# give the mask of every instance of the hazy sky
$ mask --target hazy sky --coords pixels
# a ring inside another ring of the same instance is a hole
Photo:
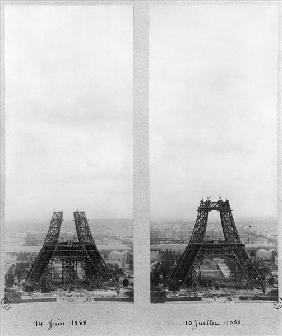
[[[153,218],[160,217],[195,218],[200,199],[210,195],[212,199],[217,200],[219,195],[230,200],[235,217],[260,216],[276,216],[276,134],[277,98],[278,6],[257,5],[206,5],[186,6],[153,6],[150,12],[150,118],[151,188],[151,214]]]
[[[6,216],[7,222],[15,220],[49,220],[54,209],[64,211],[64,217],[71,219],[73,210],[85,210],[89,218],[106,217],[132,217],[132,37],[132,6],[5,6],[5,31],[6,127]]]

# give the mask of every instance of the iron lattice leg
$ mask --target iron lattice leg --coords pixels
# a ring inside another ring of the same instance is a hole
[[[77,211],[73,213],[74,217],[77,234],[79,242],[84,246],[85,252],[93,267],[86,267],[86,271],[87,275],[86,274],[87,281],[93,281],[95,277],[95,283],[102,282],[103,280],[107,281],[112,278],[112,275],[98,250],[91,234],[87,218],[86,217],[85,212],[81,211]]]
[[[52,217],[47,235],[43,246],[30,271],[26,279],[25,288],[32,288],[40,283],[42,277],[45,271],[48,266],[48,264],[52,257],[56,248],[61,227],[63,219],[63,212],[54,212]]]
[[[185,283],[189,277],[187,277],[188,274],[192,274],[192,268],[198,253],[200,249],[200,245],[198,244],[192,244],[188,245],[185,251],[179,260],[177,264],[170,277],[173,280],[181,280]]]
[[[256,287],[262,288],[263,292],[264,291],[266,286],[265,282],[249,258],[246,252],[243,248],[235,248],[234,252],[239,263],[243,271],[246,280],[251,286]]]

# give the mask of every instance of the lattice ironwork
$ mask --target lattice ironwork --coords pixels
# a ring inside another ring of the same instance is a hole
[[[50,223],[49,228],[44,244],[37,257],[26,279],[25,286],[28,287],[32,287],[40,284],[40,281],[45,271],[48,267],[48,264],[53,255],[55,251],[63,219],[63,212],[53,212],[53,214]]]
[[[63,257],[62,262],[62,281],[64,285],[69,285],[74,284],[74,282],[76,278],[76,272],[75,265],[76,261],[75,260],[71,260],[68,258]]]
[[[265,289],[265,283],[245,251],[245,245],[241,243],[240,239],[233,217],[231,208],[228,200],[224,201],[220,199],[216,202],[213,202],[208,199],[205,201],[201,200],[195,225],[189,242],[184,252],[178,261],[170,276],[170,280],[177,280],[188,286],[192,286],[196,284],[195,268],[204,258],[219,257],[228,258],[235,262],[237,270],[236,275],[237,278],[244,279],[249,285]],[[206,232],[208,217],[209,212],[213,210],[219,211],[220,213],[221,224],[224,236],[224,241],[205,241],[204,239]]]
[[[68,285],[73,284],[77,279],[77,262],[80,262],[83,267],[85,274],[84,280],[88,285],[95,286],[101,286],[103,283],[112,281],[115,284],[111,274],[104,260],[100,254],[92,237],[88,222],[83,211],[77,211],[73,213],[78,239],[78,241],[58,242],[58,239],[63,219],[63,212],[54,212],[52,217],[47,235],[44,244],[39,253],[26,279],[25,286],[27,290],[39,287],[42,288],[50,287],[52,283],[52,274],[50,265],[53,261],[62,263],[62,285]]]
[[[88,268],[87,267],[87,272],[89,272],[89,278],[93,280],[95,277],[97,281],[101,279],[108,279],[113,278],[105,262],[101,256],[92,237],[87,218],[86,217],[85,212],[81,211],[77,211],[73,213],[75,222],[76,230],[79,242],[83,244],[84,250],[88,258],[90,264]]]
[[[57,244],[60,231],[62,225],[63,217],[63,213],[62,211],[60,212],[53,212],[53,215],[51,220],[50,223],[48,232],[46,236],[44,244]]]
[[[77,211],[73,213],[76,229],[77,234],[79,242],[87,244],[94,244],[94,242],[89,226],[88,221],[87,219],[84,211]]]

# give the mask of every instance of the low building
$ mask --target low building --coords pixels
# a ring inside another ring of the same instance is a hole
[[[120,251],[114,250],[109,253],[108,262],[111,263],[116,264],[121,268],[128,268],[131,261],[131,259],[129,255],[127,255],[131,252],[125,251]],[[131,255],[133,259],[133,255],[131,253]],[[133,263],[133,260],[132,261]]]
[[[274,250],[270,249],[272,250],[259,249],[256,254],[256,256],[258,259],[265,260],[269,260],[273,259],[273,252]]]

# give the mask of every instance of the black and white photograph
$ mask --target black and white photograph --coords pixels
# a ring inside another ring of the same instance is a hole
[[[277,115],[278,17],[276,7],[256,6],[246,4],[239,6],[151,6],[150,11],[150,175],[151,218],[150,237],[151,303],[179,302],[208,303],[278,301],[277,177]]]
[[[133,302],[133,292],[132,167],[132,8],[128,6],[6,6],[5,11],[5,156],[5,298],[12,303],[62,302],[67,303]]]
[[[49,335],[100,336],[281,335],[282,287],[281,279],[282,193],[282,98],[282,0],[0,0],[0,336],[42,336]]]

